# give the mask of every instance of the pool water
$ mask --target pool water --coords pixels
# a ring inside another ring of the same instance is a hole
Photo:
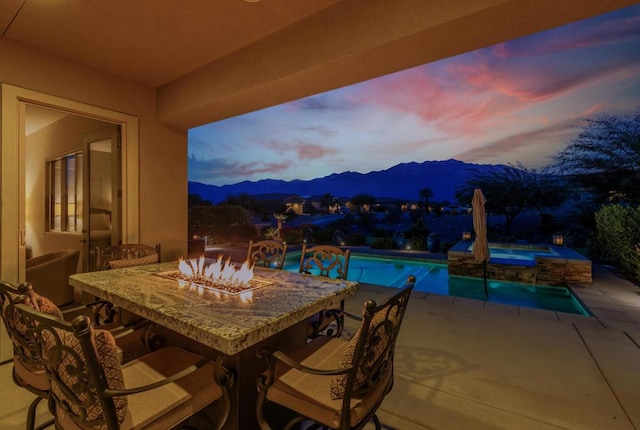
[[[548,247],[528,247],[498,246],[490,243],[490,255],[491,261],[506,263],[511,262],[515,263],[519,262],[526,266],[528,262],[534,263],[536,256],[551,257],[559,257],[558,253]],[[472,251],[472,245],[468,247],[468,251]]]
[[[449,276],[447,264],[358,254],[351,254],[347,280],[396,288],[403,286],[409,275],[415,275],[417,280],[414,291],[418,291],[483,300],[487,300],[491,302],[585,315],[590,314],[573,295],[568,288],[560,287],[540,286],[511,282],[488,280],[488,299],[485,298],[483,279],[458,276]],[[299,271],[300,252],[288,254],[283,269],[295,272]]]

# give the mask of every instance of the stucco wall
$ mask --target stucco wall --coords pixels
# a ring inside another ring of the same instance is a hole
[[[156,96],[153,88],[118,78],[14,42],[0,38],[0,82],[87,104],[136,116],[139,120],[139,172],[140,242],[151,244],[161,243],[163,247],[163,259],[173,259],[186,254],[187,240],[187,131],[167,128],[156,121]],[[15,145],[15,142],[0,142],[1,145]],[[17,210],[17,208],[3,208],[3,210]]]

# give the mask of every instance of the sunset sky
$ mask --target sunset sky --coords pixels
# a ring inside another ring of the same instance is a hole
[[[263,179],[306,180],[346,171],[367,172],[387,169],[399,163],[454,159],[477,164],[521,163],[528,168],[541,168],[579,132],[580,119],[605,113],[617,115],[637,112],[640,107],[640,4],[601,16],[328,92],[189,130],[189,180],[218,185]]]

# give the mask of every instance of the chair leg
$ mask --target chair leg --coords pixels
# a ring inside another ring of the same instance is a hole
[[[42,397],[37,396],[32,402],[28,408],[26,429],[27,428],[29,430],[33,430],[35,425],[35,418],[36,410],[38,405],[42,399]]]
[[[378,417],[374,414],[371,419],[374,423],[376,430],[381,430],[381,424]]]
[[[153,332],[154,324],[150,324],[144,329],[143,338],[143,342],[149,351],[154,351],[164,346],[164,339],[157,333]]]
[[[34,430],[43,430],[50,427],[55,424],[55,420],[56,419],[52,418],[51,419],[43,423],[35,428]]]
[[[30,405],[28,409],[26,426],[27,430],[41,430],[49,427],[55,423],[53,418],[43,423],[37,427],[35,427],[35,418],[38,405],[43,398],[39,396],[37,396]]]

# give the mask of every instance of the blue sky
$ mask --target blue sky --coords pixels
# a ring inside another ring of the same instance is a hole
[[[597,17],[317,95],[191,129],[188,138],[188,179],[216,186],[263,179],[306,180],[346,171],[367,172],[387,169],[399,163],[454,159],[477,164],[521,163],[528,168],[540,168],[549,163],[551,157],[577,136],[581,119],[606,114],[632,114],[640,107],[640,4]]]

